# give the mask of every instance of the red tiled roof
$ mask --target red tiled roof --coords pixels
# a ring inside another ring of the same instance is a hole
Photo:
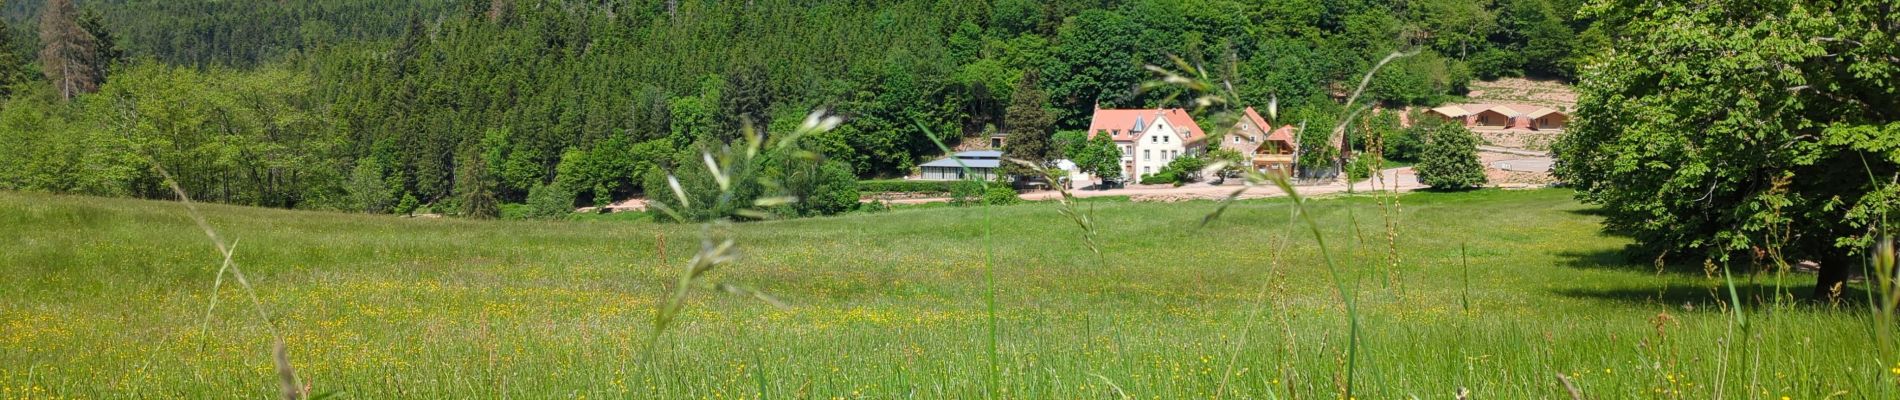
[[[1294,134],[1295,127],[1292,125],[1286,125],[1272,131],[1267,138],[1268,141],[1285,141],[1290,143],[1295,141]]]
[[[1248,107],[1243,110],[1244,117],[1256,125],[1257,127],[1263,131],[1271,131],[1272,129],[1271,125],[1267,123],[1253,107]]]
[[[1090,138],[1101,132],[1113,133],[1112,139],[1116,141],[1134,141],[1140,136],[1134,130],[1139,120],[1142,129],[1146,129],[1158,118],[1167,120],[1183,138],[1186,143],[1195,143],[1205,139],[1206,134],[1184,109],[1176,108],[1172,109],[1096,109],[1089,130]]]

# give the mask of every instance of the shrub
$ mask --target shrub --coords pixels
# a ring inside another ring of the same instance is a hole
[[[1385,140],[1384,158],[1388,160],[1414,162],[1418,161],[1422,153],[1424,144],[1421,138],[1429,128],[1424,122],[1406,129],[1400,130]]]
[[[537,184],[530,189],[526,204],[519,217],[534,219],[558,219],[572,214],[574,209],[575,194],[560,184]]]
[[[1175,183],[1180,184],[1198,181],[1202,179],[1201,172],[1209,163],[1207,159],[1197,155],[1190,155],[1188,156],[1178,157],[1171,161],[1164,169],[1164,171],[1173,171],[1174,175],[1176,179]]]
[[[1139,183],[1146,184],[1173,184],[1177,186],[1202,180],[1201,170],[1209,165],[1208,159],[1197,155],[1177,157],[1161,170],[1156,173],[1142,177]]]
[[[779,188],[773,195],[794,197],[798,200],[784,206],[776,212],[782,216],[793,217],[831,215],[849,211],[857,207],[860,196],[860,189],[849,164],[838,160],[819,161],[813,160],[785,159],[776,162],[766,175],[768,180],[779,183]]]
[[[373,158],[364,158],[356,163],[346,184],[345,188],[349,195],[350,208],[356,211],[371,213],[380,213],[385,211],[391,199],[390,189],[384,179],[381,165]]]
[[[413,194],[405,194],[398,204],[395,212],[398,214],[409,215],[413,215],[420,205],[418,200],[414,196]]]
[[[528,210],[529,206],[525,204],[507,203],[498,205],[498,217],[502,219],[530,219]]]
[[[1144,176],[1140,179],[1140,183],[1145,185],[1168,184],[1176,184],[1180,179],[1175,171],[1168,169],[1163,169],[1162,171],[1152,174]]]
[[[1249,169],[1250,163],[1249,155],[1244,155],[1234,149],[1215,149],[1209,152],[1206,157],[1208,163],[1217,162],[1226,162],[1225,166],[1218,172],[1219,178],[1234,177],[1240,176]]]
[[[861,203],[857,206],[857,211],[868,213],[879,213],[891,211],[892,205],[882,200],[873,200],[873,201]]]
[[[1425,147],[1419,163],[1416,168],[1420,182],[1436,189],[1462,189],[1480,187],[1487,182],[1483,165],[1476,152],[1477,138],[1467,129],[1457,124],[1441,124],[1427,132]]]
[[[873,180],[857,181],[858,191],[873,193],[934,193],[949,194],[958,190],[957,186],[966,186],[965,190],[980,187],[979,183],[971,181],[929,181],[892,179],[894,180]]]
[[[647,198],[656,204],[673,210],[678,218],[689,222],[708,221],[723,218],[746,220],[763,218],[762,212],[782,217],[798,217],[837,214],[855,209],[861,189],[847,163],[828,159],[797,144],[753,154],[743,153],[726,154],[720,165],[724,168],[729,187],[721,188],[714,175],[704,167],[703,154],[692,151],[679,152],[672,165],[685,166],[671,169],[688,201],[684,205],[673,191],[664,172],[647,174],[643,186],[650,189]],[[779,205],[759,206],[757,201],[770,197],[792,197],[794,201]],[[655,206],[653,213],[656,221],[671,221],[676,218]]]
[[[950,197],[952,198],[951,203],[957,205],[963,205],[971,203],[980,198],[980,196],[987,195],[984,192],[980,183],[973,181],[956,181],[967,184],[961,184],[951,185]]]
[[[984,203],[991,205],[1007,205],[1017,203],[1021,201],[1019,193],[1009,187],[1001,186],[996,186],[989,189],[984,195]]]
[[[1353,182],[1363,181],[1371,177],[1372,173],[1372,167],[1369,161],[1369,157],[1355,156],[1351,160],[1346,166],[1346,172],[1349,180]]]

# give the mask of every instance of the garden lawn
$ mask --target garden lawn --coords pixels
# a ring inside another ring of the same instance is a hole
[[[1217,203],[1088,202],[1101,229],[1099,257],[1055,204],[923,209],[731,225],[745,258],[708,275],[708,288],[694,288],[682,319],[646,354],[654,310],[698,246],[699,226],[620,221],[534,222],[407,218],[217,206],[202,207],[221,234],[238,242],[235,258],[286,339],[292,360],[313,392],[352,398],[758,398],[981,398],[991,390],[1006,398],[1340,398],[1350,385],[1354,398],[1450,398],[1462,388],[1486,399],[1568,398],[1560,373],[1591,398],[1799,398],[1892,396],[1897,367],[1871,339],[1873,317],[1863,304],[1794,305],[1774,292],[1808,293],[1812,276],[1735,271],[1745,326],[1727,304],[1720,275],[1621,258],[1627,240],[1599,234],[1599,219],[1564,190],[1404,194],[1391,231],[1376,197],[1318,199],[1309,203],[1336,260],[1337,283],[1312,236],[1286,199],[1240,202],[1207,227],[1197,227]],[[228,276],[207,321],[219,256],[178,203],[0,192],[0,398],[258,398],[275,394],[270,335],[239,286]],[[995,271],[998,369],[990,372],[986,271]],[[713,290],[710,282],[762,289],[790,308]],[[1338,287],[1357,301],[1358,351],[1349,353],[1350,325]]]

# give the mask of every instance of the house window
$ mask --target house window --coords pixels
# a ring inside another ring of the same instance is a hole
[[[1143,166],[1143,175],[1146,175],[1150,173],[1152,167],[1147,166]]]
[[[1144,150],[1143,153],[1143,159],[1146,160],[1151,160],[1151,151],[1153,150]]]
[[[1170,141],[1170,137],[1168,136],[1162,136],[1161,138],[1163,142],[1168,142]]]

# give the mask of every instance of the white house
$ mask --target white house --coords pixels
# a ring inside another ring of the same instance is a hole
[[[1199,153],[1203,149],[1207,135],[1184,109],[1099,109],[1095,110],[1089,133],[1091,139],[1097,135],[1109,135],[1121,149],[1125,175],[1133,180],[1161,171],[1165,166],[1176,158]]]

